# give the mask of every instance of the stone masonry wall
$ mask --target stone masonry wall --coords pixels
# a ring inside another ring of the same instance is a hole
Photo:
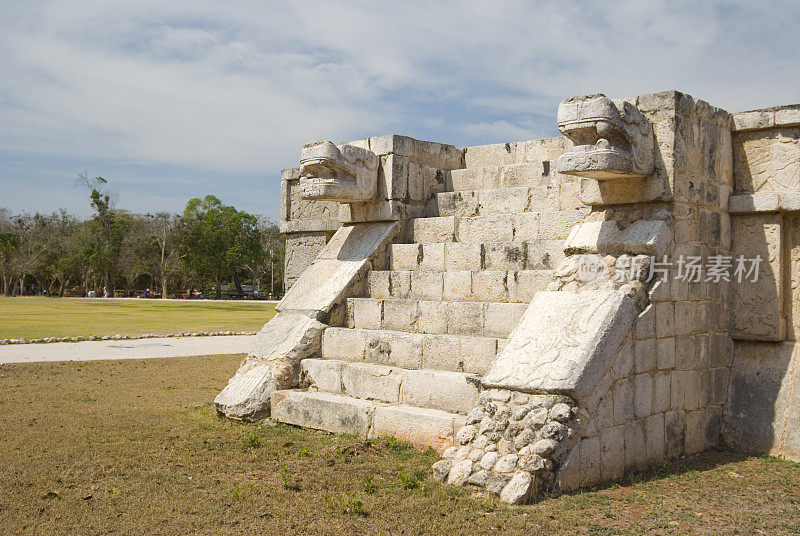
[[[631,99],[654,125],[658,147],[656,179],[671,189],[664,198],[673,198],[673,203],[614,206],[612,218],[634,221],[660,206],[668,212],[673,240],[665,252],[667,261],[673,263],[666,276],[657,276],[649,291],[649,305],[639,314],[611,372],[617,375],[609,391],[601,399],[594,414],[586,421],[581,440],[566,460],[559,476],[561,489],[572,489],[618,478],[626,471],[642,467],[657,460],[698,452],[717,444],[720,437],[723,407],[726,402],[732,350],[729,328],[728,283],[705,281],[705,272],[698,283],[676,279],[678,258],[702,257],[704,265],[710,256],[730,254],[730,223],[726,212],[728,195],[732,188],[730,115],[675,91]]]
[[[340,225],[338,218],[338,203],[325,201],[309,201],[301,199],[298,186],[300,174],[299,168],[290,168],[281,171],[281,197],[280,228],[285,237],[284,282],[284,290],[288,291],[297,279],[319,253]]]
[[[555,460],[556,487],[565,491],[618,478],[627,470],[639,468],[657,460],[698,452],[719,443],[723,409],[726,402],[733,348],[730,332],[730,285],[725,281],[707,281],[705,271],[697,281],[679,275],[680,258],[699,257],[704,266],[711,257],[731,254],[731,224],[726,208],[733,184],[730,114],[675,91],[630,99],[652,122],[658,143],[655,176],[631,189],[626,200],[624,190],[598,189],[591,179],[581,181],[582,199],[593,206],[599,220],[614,220],[619,230],[651,217],[669,223],[669,244],[661,244],[657,261],[670,263],[665,274],[656,273],[647,294],[648,303],[637,318],[598,387],[595,399],[582,402],[576,410],[580,421],[574,432],[574,445],[562,460]]]
[[[478,190],[476,198],[472,200],[476,213],[482,201],[481,195],[503,195],[509,198],[508,205],[512,212],[527,210],[532,211],[578,211],[586,215],[591,208],[581,200],[581,180],[577,177],[556,172],[556,159],[572,147],[572,142],[566,137],[560,136],[552,138],[468,147],[463,150],[466,168],[482,168],[480,174],[466,174],[452,173],[447,176],[447,190]],[[517,189],[521,186],[528,186],[527,198],[521,199]],[[439,215],[430,207],[427,213],[430,217]],[[462,204],[468,193],[462,192]],[[494,190],[488,193],[479,190]],[[463,217],[472,215],[464,212]]]
[[[317,256],[330,239],[334,232],[328,231],[312,231],[308,232],[301,232],[285,233],[284,285],[286,290],[288,290]]]
[[[800,324],[800,188],[800,106],[795,105],[738,113],[733,118],[734,191],[731,201],[734,255],[752,258],[759,254],[763,258],[758,283],[735,286],[733,300],[733,334],[735,345],[728,403],[725,416],[724,438],[731,447],[747,452],[766,453],[800,461],[800,426],[796,417],[800,412],[800,346],[797,336]]]

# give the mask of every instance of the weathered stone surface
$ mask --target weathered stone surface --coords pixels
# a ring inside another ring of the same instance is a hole
[[[602,220],[600,221],[589,221],[576,226],[572,230],[564,243],[564,251],[568,254],[579,254],[583,253],[596,254],[600,253],[601,249],[606,247],[621,232],[618,223],[614,220]]]
[[[228,384],[215,398],[215,406],[218,412],[231,418],[248,420],[264,417],[269,413],[269,397],[272,390],[289,388],[297,375],[300,361],[319,353],[324,325],[316,320],[300,313],[284,312],[277,315],[263,327],[256,337],[249,356]]]
[[[341,386],[344,393],[357,398],[373,399],[389,403],[400,403],[400,390],[403,379],[402,371],[391,367],[366,363],[349,363],[341,367]]]
[[[726,443],[744,452],[765,453],[800,461],[800,437],[795,417],[800,406],[800,373],[800,356],[796,342],[772,343],[736,341],[725,419],[724,435]]]
[[[607,369],[632,325],[636,310],[632,300],[614,291],[586,291],[580,293],[558,292],[540,292],[534,298],[519,325],[512,333],[509,342],[497,358],[483,380],[483,385],[525,391],[549,391],[570,393],[580,401],[594,392],[595,386]]]
[[[512,478],[499,494],[502,501],[512,505],[523,504],[530,498],[531,493],[534,488],[534,477],[529,473],[525,471],[517,471]]]
[[[739,133],[734,136],[733,148],[734,168],[734,184],[736,191],[741,193],[784,192],[797,191],[800,186],[800,129],[796,126],[777,128],[763,131]]]
[[[459,486],[465,484],[470,475],[472,470],[473,462],[467,458],[454,464],[451,468],[448,476],[447,483],[453,485]]]
[[[488,145],[468,147],[464,149],[464,156],[466,167],[471,168],[490,166],[501,166],[516,163],[516,144],[512,143],[501,143]]]
[[[369,268],[369,259],[388,241],[396,226],[394,222],[350,225],[341,227],[315,260],[299,278],[275,308],[279,311],[312,311],[320,314],[329,312],[338,303],[343,301],[350,286],[366,273]]]
[[[785,106],[780,106],[767,109],[742,112],[733,114],[733,122],[732,131],[737,132],[741,132],[751,130],[757,130],[768,129],[776,127],[783,127],[796,126],[800,125],[800,106],[796,105],[789,105]]]
[[[270,395],[276,389],[276,385],[272,378],[272,369],[268,363],[261,363],[249,362],[241,367],[229,381],[226,387],[217,396],[214,401],[217,412],[230,418],[245,420],[256,420],[268,416]]]
[[[668,223],[660,220],[638,220],[624,229],[620,229],[617,223],[613,220],[605,221],[592,221],[580,224],[574,228],[563,245],[566,253],[639,254],[661,257],[666,253],[672,239],[672,235]]]
[[[414,243],[429,244],[453,241],[454,237],[456,220],[453,216],[447,217],[425,218],[417,218],[412,221],[412,239]]]
[[[332,359],[326,360],[310,358],[301,361],[301,385],[306,385],[316,390],[334,393],[338,393],[342,391],[342,368],[348,362]]]
[[[558,109],[558,124],[560,131],[575,144],[574,148],[560,156],[558,160],[558,172],[602,180],[650,176],[654,170],[654,140],[653,127],[640,110],[628,102],[620,100],[613,101],[600,94],[569,98],[561,102]]]
[[[326,359],[359,360],[411,369],[423,368],[484,374],[496,356],[500,339],[480,336],[429,334],[340,328],[327,328],[325,332],[322,345],[322,356]]]
[[[779,193],[766,192],[762,192],[764,193],[732,195],[729,200],[729,211],[733,213],[777,212],[781,208],[780,197]]]
[[[572,417],[572,411],[571,407],[567,404],[563,403],[557,403],[550,409],[549,413],[549,417],[554,420],[561,422],[569,421]]]
[[[469,484],[482,487],[486,485],[491,475],[490,471],[484,470],[479,470],[470,476],[466,483]]]
[[[486,452],[481,459],[479,464],[483,469],[488,471],[493,469],[498,460],[500,456],[497,452]]]
[[[330,233],[325,230],[319,231],[296,231],[282,228],[282,232],[288,233],[285,236],[284,281],[285,287],[289,289],[316,257],[326,244]],[[339,226],[338,220],[332,228],[331,232],[335,231]]]
[[[602,429],[600,441],[601,443],[601,475],[604,480],[610,480],[618,478],[622,476],[625,470],[624,449],[624,445],[625,429],[624,425]]]
[[[440,410],[421,408],[403,405],[399,406],[388,406],[377,403],[374,413],[372,428],[370,432],[371,437],[391,436],[410,443],[419,448],[431,447],[438,452],[442,452],[447,448],[453,445],[455,429],[462,420],[458,415]]]
[[[528,454],[524,455],[520,455],[518,462],[519,469],[535,474],[548,470],[548,468],[552,468],[551,462],[536,454]]]
[[[785,254],[789,261],[788,268],[789,287],[786,291],[787,305],[785,313],[789,319],[787,323],[787,338],[794,340],[800,339],[800,215],[793,215],[786,217],[784,221],[786,241],[786,250]]]
[[[323,335],[322,348],[322,357],[326,359],[333,359],[349,361],[356,361],[365,359],[365,354],[368,332],[356,329],[328,328]]]
[[[432,469],[434,479],[440,482],[444,482],[446,480],[452,464],[450,460],[445,459],[440,461],[433,464]]]
[[[474,383],[468,381],[467,375],[457,372],[429,370],[402,371],[401,402],[415,406],[446,410],[464,414],[475,406],[478,398],[478,391]]]
[[[496,463],[494,467],[494,472],[505,473],[509,473],[515,470],[517,464],[518,458],[518,454],[507,454],[500,457]]]
[[[442,454],[442,458],[449,460],[452,460],[455,456],[459,448],[455,446],[451,446],[446,449],[445,450]],[[449,471],[449,466],[448,469]]]
[[[300,184],[301,194],[304,199],[346,202],[363,202],[375,199],[377,192],[379,159],[376,154],[366,148],[351,144],[336,145],[329,141],[319,141],[305,144],[301,151],[300,164]]]
[[[531,448],[531,453],[537,455],[546,457],[551,455],[557,449],[559,445],[557,441],[550,439],[541,439],[533,444]]]
[[[377,403],[323,392],[281,391],[276,391],[271,404],[271,417],[278,421],[308,428],[324,430],[337,433],[345,433],[366,436],[370,430],[372,417]]]
[[[358,327],[366,329],[380,329],[383,315],[383,302],[379,300],[373,300],[358,298],[348,298],[348,308],[352,308],[353,314],[353,327]]]
[[[781,313],[783,296],[783,267],[781,263],[783,245],[781,234],[781,216],[777,214],[759,214],[757,215],[738,215],[732,218],[733,242],[733,258],[736,259],[740,256],[747,260],[741,277],[742,281],[738,283],[738,277],[733,277],[736,284],[732,285],[733,295],[733,338],[756,340],[781,340],[785,332],[785,323]],[[751,266],[750,259],[761,258],[758,268],[757,280],[753,281],[756,273],[746,274]]]
[[[495,494],[499,494],[511,478],[507,475],[493,474],[487,479],[485,486],[486,491]]]

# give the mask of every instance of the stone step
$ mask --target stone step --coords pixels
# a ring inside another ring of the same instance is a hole
[[[314,390],[345,395],[361,399],[368,399],[390,404],[403,404],[421,408],[434,409],[455,413],[466,414],[476,406],[479,393],[476,376],[458,372],[426,369],[412,370],[370,363],[320,359],[306,359],[301,362],[301,372],[303,384]]]
[[[454,413],[405,405],[393,405],[371,400],[366,400],[328,392],[291,390],[281,390],[271,393],[271,416],[274,420],[293,425],[336,433],[352,434],[368,438],[390,436],[409,442],[419,448],[432,447],[440,453],[453,444],[456,431],[465,424],[466,417]]]
[[[499,350],[503,348],[507,342],[506,338],[447,334],[430,334],[382,330],[372,330],[335,327],[325,329],[322,342],[322,358],[349,361],[359,361],[401,367],[407,369],[426,369],[445,370],[482,375],[487,371]]]
[[[557,160],[559,156],[573,146],[569,139],[563,136],[557,137],[468,147],[464,148],[464,162],[467,169],[490,166],[502,166],[523,163],[534,163]]]
[[[466,301],[441,301],[404,299],[350,298],[347,301],[348,327],[360,329],[387,330],[418,333],[468,335],[508,338],[527,308],[528,304],[522,303]]]
[[[565,257],[563,250],[564,239],[542,239],[528,241],[470,242],[453,242],[402,244],[392,244],[390,250],[390,270],[398,270],[436,272],[493,270],[491,271],[554,270]]]
[[[369,297],[382,299],[397,298],[425,300],[468,301],[491,301],[496,302],[529,303],[537,291],[546,290],[547,286],[552,280],[552,270],[466,270],[426,271],[414,269],[410,270],[372,271],[368,274]]]
[[[446,177],[446,188],[453,191],[507,188],[522,186],[545,186],[551,183],[554,168],[549,161],[516,164],[512,163],[497,165],[489,165],[448,171]]]
[[[585,219],[587,212],[582,210],[566,210],[564,211],[536,212],[527,212],[473,216],[443,216],[413,219],[411,223],[412,227],[410,242],[423,244],[450,242],[477,243],[484,242],[503,242],[566,239],[573,227]]]
[[[504,214],[519,214],[525,212],[557,212],[561,210],[559,193],[560,189],[558,185],[519,187],[442,192],[436,194],[435,205],[427,215],[432,217],[443,216],[457,216],[461,217],[488,216]]]

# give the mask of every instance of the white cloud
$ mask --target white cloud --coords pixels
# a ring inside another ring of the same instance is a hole
[[[495,142],[551,134],[557,101],[573,94],[601,91],[615,97],[676,88],[733,111],[794,102],[800,74],[795,34],[800,18],[796,4],[785,0],[765,5],[745,2],[510,2],[411,2],[384,4],[369,2],[258,2],[73,0],[11,4],[0,21],[0,150],[168,165],[230,176],[261,174],[275,178],[279,169],[295,164],[300,144],[310,139],[328,138],[339,141],[394,131],[463,144]]]

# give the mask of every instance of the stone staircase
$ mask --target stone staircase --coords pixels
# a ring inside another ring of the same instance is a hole
[[[484,158],[479,165],[447,173],[446,192],[435,194],[427,205],[426,217],[411,220],[406,243],[392,244],[388,269],[369,272],[366,296],[347,298],[347,326],[326,328],[322,340],[321,359],[306,359],[301,362],[302,390],[274,391],[270,408],[274,419],[299,426],[372,437],[389,435],[441,451],[452,444],[455,433],[466,421],[466,414],[477,405],[479,393],[478,380],[488,369],[537,292],[545,289],[552,278],[552,271],[563,259],[563,242],[574,225],[582,221],[587,212],[562,201],[561,182],[569,179],[554,175],[550,162],[511,164]]]

